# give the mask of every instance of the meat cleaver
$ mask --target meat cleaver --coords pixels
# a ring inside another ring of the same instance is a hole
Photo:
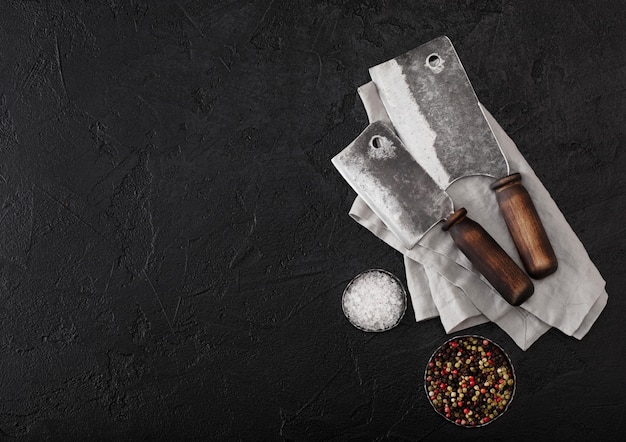
[[[389,125],[381,121],[375,121],[368,126],[355,140],[332,159],[333,164],[344,178],[373,211],[398,238],[407,249],[412,249],[429,230],[447,216],[442,228],[450,233],[455,243],[507,302],[518,306],[531,296],[534,290],[532,282],[524,272],[479,224],[466,217],[466,211],[463,207],[451,214],[454,210],[452,201],[445,191],[426,173],[405,147]]]
[[[556,257],[534,205],[527,191],[521,183],[521,175],[517,173],[510,174],[509,165],[483,113],[473,88],[450,40],[444,36],[435,39],[415,49],[370,69],[370,74],[392,123],[400,138],[412,155],[443,190],[462,177],[473,175],[484,175],[498,179],[490,186],[495,192],[500,210],[526,270],[531,277],[539,279],[554,273],[558,266]]]

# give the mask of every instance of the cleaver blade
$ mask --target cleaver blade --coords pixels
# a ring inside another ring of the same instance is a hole
[[[333,158],[332,163],[349,184],[383,222],[400,240],[407,249],[415,247],[426,233],[444,218],[448,217],[441,228],[449,232],[455,243],[507,302],[518,306],[532,295],[534,288],[529,278],[484,229],[466,216],[466,210],[462,208],[454,212],[453,202],[446,192],[426,173],[409,152],[390,126],[382,121],[375,121],[368,126],[352,143]]]
[[[384,63],[370,68],[370,75],[378,90],[381,99],[400,138],[412,155],[443,190],[460,178],[473,175],[484,175],[498,179],[492,185],[502,214],[527,272],[534,278],[542,278],[556,271],[557,259],[529,194],[521,183],[521,174],[515,173],[510,175],[509,165],[486,119],[470,81],[450,40],[442,36]]]
[[[431,228],[454,210],[452,200],[422,168],[405,148],[400,140],[390,127],[381,121],[377,121],[370,124],[351,144],[332,159],[333,164],[344,178],[383,222],[402,242],[407,249],[412,249]]]

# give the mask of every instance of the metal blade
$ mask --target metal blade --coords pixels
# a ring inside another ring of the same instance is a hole
[[[442,219],[453,211],[453,205],[451,199],[432,179],[414,159],[391,128],[383,122],[378,121],[371,124],[347,147],[332,159],[332,163],[356,192],[402,242],[407,249],[413,248],[426,232]]]
[[[440,186],[445,189],[454,181],[464,176],[483,175],[500,178],[508,174],[508,164],[479,104],[478,100],[465,71],[451,42],[447,37],[439,37],[413,50],[370,69],[370,73],[395,129],[409,151]]]

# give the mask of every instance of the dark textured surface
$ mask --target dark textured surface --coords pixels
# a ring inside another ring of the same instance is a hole
[[[433,440],[484,437],[497,440],[618,440],[625,430],[624,296],[626,243],[622,213],[626,207],[626,156],[624,152],[624,1],[365,1],[120,1],[81,2],[51,1],[3,1],[0,7],[0,361],[0,436],[25,440]],[[404,278],[402,258],[346,216],[354,195],[328,161],[366,126],[366,116],[354,89],[369,79],[366,69],[442,34],[451,36],[481,100],[511,135],[552,194],[607,281],[609,304],[589,334],[580,342],[552,329],[525,353],[493,324],[472,329],[495,340],[509,352],[518,374],[518,394],[506,415],[482,430],[463,430],[446,423],[432,411],[421,388],[422,370],[430,354],[446,338],[438,320],[412,324],[409,314],[395,330],[373,336],[354,329],[342,315],[339,302],[345,283],[365,268],[382,267]]]

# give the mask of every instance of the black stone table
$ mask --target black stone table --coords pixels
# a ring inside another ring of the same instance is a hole
[[[484,438],[503,440],[617,440],[625,433],[625,265],[626,156],[624,152],[625,4],[620,1],[461,0],[455,1],[225,1],[174,0],[42,1],[10,0],[0,4],[0,439],[13,440],[409,441]],[[508,351],[518,374],[517,395],[506,415],[481,430],[464,430],[446,422],[431,409],[421,386],[424,365],[433,350],[447,338],[438,319],[414,324],[409,313],[393,331],[371,335],[353,328],[342,315],[339,297],[348,281],[363,269],[384,268],[404,279],[403,259],[346,215],[354,195],[329,161],[367,125],[367,118],[354,89],[370,79],[366,69],[444,33],[453,40],[481,100],[514,139],[567,218],[607,282],[610,303],[582,342],[552,329],[524,353],[493,323],[470,329],[494,340]]]

